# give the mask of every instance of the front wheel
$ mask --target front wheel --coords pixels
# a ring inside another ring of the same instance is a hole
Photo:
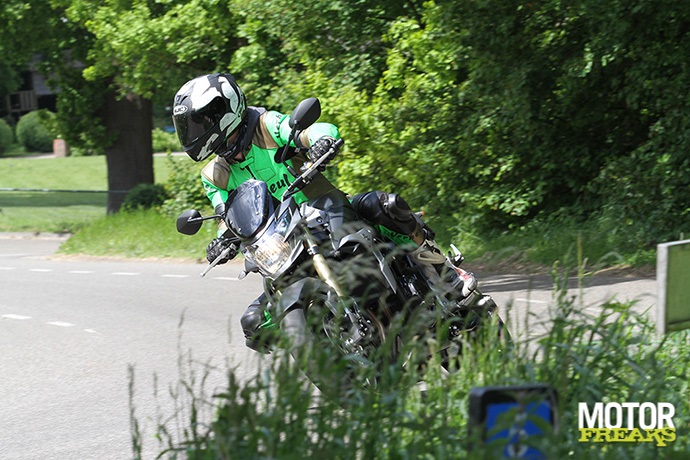
[[[463,355],[475,354],[479,356],[483,353],[493,354],[495,356],[507,355],[514,347],[514,343],[505,323],[498,313],[495,303],[490,297],[479,294],[478,296],[488,303],[488,308],[463,311],[450,321],[448,332],[450,343],[442,352],[442,365],[446,370],[459,369],[463,360]]]
[[[349,393],[355,383],[365,385],[375,381],[375,367],[369,356],[380,343],[381,339],[375,338],[384,331],[368,319],[373,330],[371,336],[365,339],[366,346],[352,344],[349,338],[350,324],[341,324],[329,311],[325,312],[316,304],[307,309],[293,308],[280,321],[280,328],[286,347],[293,358],[308,377],[325,395],[333,399],[340,400]]]

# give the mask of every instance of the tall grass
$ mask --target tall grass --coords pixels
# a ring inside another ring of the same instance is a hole
[[[199,414],[202,406],[216,414],[205,421],[179,413],[174,425],[181,428],[175,436],[158,437],[169,442],[160,448],[161,458],[219,459],[291,459],[314,458],[352,459],[419,459],[500,458],[501,443],[483,445],[468,435],[468,396],[471,389],[480,386],[549,383],[559,392],[559,429],[534,438],[532,442],[546,454],[546,458],[601,459],[689,458],[690,452],[688,430],[690,419],[690,335],[681,332],[659,338],[648,318],[632,311],[631,305],[611,301],[598,306],[596,314],[585,314],[578,299],[556,296],[544,334],[530,338],[529,332],[517,338],[516,347],[509,352],[489,346],[466,346],[455,372],[445,376],[436,362],[419,372],[415,366],[393,363],[384,367],[377,387],[354,386],[340,402],[322,397],[286,353],[277,352],[264,361],[254,378],[241,382],[233,368],[225,369],[227,385],[212,401],[195,395],[192,385],[181,385],[188,390],[183,396],[196,405],[194,413]],[[662,448],[650,443],[578,443],[577,402],[595,403],[599,401],[672,402],[676,409],[677,440]],[[428,347],[430,342],[420,341],[410,351],[411,355],[424,355],[420,346]],[[422,378],[428,387],[422,395],[416,384]]]
[[[192,237],[176,232],[175,217],[150,209],[127,212],[123,211],[109,216],[103,216],[93,220],[89,224],[60,246],[58,252],[64,254],[86,254],[94,256],[115,256],[131,258],[179,258],[193,260],[205,260],[206,245],[216,236],[216,227],[212,224],[204,225],[198,234]]]
[[[584,220],[563,214],[556,214],[546,219],[538,217],[521,227],[502,232],[491,232],[463,231],[463,226],[455,226],[454,235],[461,241],[465,240],[471,242],[472,251],[467,253],[468,261],[478,260],[489,266],[506,266],[511,264],[516,267],[523,266],[550,266],[567,252],[575,253],[579,240],[586,249],[584,256],[589,267],[628,267],[649,268],[655,265],[656,255],[656,246],[652,244],[641,245],[630,224],[625,224],[603,213]]]

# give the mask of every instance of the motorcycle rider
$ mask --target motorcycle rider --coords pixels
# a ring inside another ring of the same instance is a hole
[[[183,85],[174,97],[172,118],[179,140],[187,154],[195,161],[203,161],[213,154],[217,155],[202,169],[201,179],[205,192],[217,214],[223,215],[228,194],[246,180],[257,179],[266,182],[272,195],[279,200],[293,178],[287,166],[298,170],[306,161],[315,161],[327,152],[340,135],[336,125],[320,122],[298,132],[290,145],[284,162],[279,161],[290,132],[289,116],[260,107],[247,106],[245,96],[232,75],[225,73],[215,73],[194,78]],[[440,270],[446,259],[433,241],[433,232],[414,215],[405,201],[397,195],[376,191],[361,194],[352,198],[352,202],[319,172],[311,182],[293,197],[299,203],[309,200],[311,205],[328,212],[333,227],[358,216],[374,224],[380,231],[399,244],[415,244],[412,255],[428,277],[438,279]],[[259,332],[273,327],[266,309],[266,298],[263,294],[247,307],[240,321],[246,338],[247,346],[258,351],[267,352],[266,337]],[[221,219],[217,237],[207,246],[207,259],[211,262],[232,245],[232,250],[218,263],[225,263],[236,256],[237,239],[232,236]]]

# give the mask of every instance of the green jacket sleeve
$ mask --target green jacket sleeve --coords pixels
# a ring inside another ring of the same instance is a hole
[[[334,125],[329,123],[320,122],[314,124],[308,128],[299,132],[298,137],[296,141],[298,145],[293,141],[290,146],[297,147],[302,147],[307,148],[314,144],[318,139],[324,136],[330,136],[336,139],[340,139],[339,129]],[[274,139],[279,146],[283,146],[287,143],[291,130],[289,125],[290,117],[287,115],[283,115],[277,112],[269,112],[270,117],[267,120],[267,124]],[[275,124],[272,130],[269,124]]]
[[[201,177],[203,186],[207,197],[209,198],[214,209],[218,207],[220,204],[224,204],[227,200],[229,193],[228,191],[220,188],[210,182],[206,177],[202,175]]]

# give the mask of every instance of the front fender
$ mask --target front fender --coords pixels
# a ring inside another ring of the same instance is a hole
[[[327,285],[317,278],[303,278],[292,284],[283,290],[278,300],[274,305],[276,317],[281,318],[290,311],[296,308],[302,308],[306,309],[311,301],[319,298],[323,300],[325,305],[335,314],[338,313],[332,309],[333,302],[327,301],[334,293],[329,289]]]
[[[340,241],[337,249],[342,255],[353,254],[364,254],[367,252],[371,253],[377,260],[378,266],[388,285],[394,293],[398,293],[398,285],[395,276],[391,270],[384,256],[374,243],[374,235],[372,229],[367,227],[345,236]]]

